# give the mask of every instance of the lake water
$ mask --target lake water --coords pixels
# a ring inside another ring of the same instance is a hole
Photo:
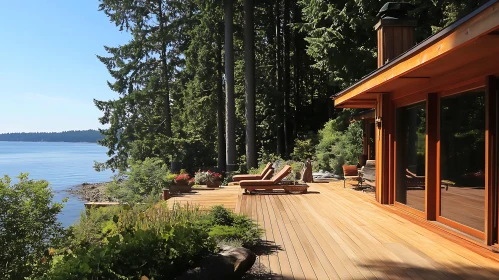
[[[69,226],[79,218],[80,212],[84,209],[83,202],[76,197],[64,191],[74,186],[85,182],[92,183],[105,182],[109,181],[113,173],[109,171],[103,172],[96,172],[93,168],[94,161],[103,162],[108,158],[106,154],[107,148],[95,144],[87,143],[65,143],[59,142],[55,143],[41,142],[0,142],[0,176],[7,175],[13,178],[13,184],[19,180],[14,178],[22,172],[28,172],[31,179],[43,179],[48,181],[55,194],[54,200],[59,202],[67,196],[68,200],[59,217],[60,222],[65,226]]]

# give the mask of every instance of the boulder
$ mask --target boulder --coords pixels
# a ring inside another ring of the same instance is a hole
[[[223,246],[221,252],[217,254],[211,255],[203,259],[200,264],[200,267],[195,268],[188,271],[179,277],[175,278],[178,280],[188,280],[201,279],[205,280],[226,279],[240,279],[253,265],[256,259],[256,255],[251,251],[245,248],[237,247]]]
[[[256,260],[256,256],[251,250],[241,247],[236,247],[224,246],[219,254],[225,257],[231,262],[234,268],[234,273],[236,277],[241,277],[252,267]]]

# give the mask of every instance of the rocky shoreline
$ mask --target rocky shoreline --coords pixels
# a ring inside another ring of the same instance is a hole
[[[88,183],[84,183],[75,186],[67,190],[67,192],[74,195],[78,197],[82,200],[86,202],[100,202],[111,201],[109,197],[107,196],[106,192],[106,188],[107,182],[103,183],[94,183],[92,184]]]

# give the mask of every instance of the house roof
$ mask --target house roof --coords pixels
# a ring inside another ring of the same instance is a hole
[[[450,72],[454,72],[458,69],[467,73],[465,66],[471,67],[470,63],[475,63],[487,62],[483,65],[488,67],[492,60],[499,63],[497,52],[499,52],[499,0],[491,0],[476,10],[410,49],[393,60],[367,75],[353,85],[333,96],[336,107],[353,108],[373,108],[376,103],[376,99],[379,94],[391,92],[397,95],[402,95],[431,89],[436,90],[442,90],[442,82],[445,77],[448,84],[458,80],[447,77]],[[477,73],[477,77],[484,74],[483,71],[493,73],[492,67]]]

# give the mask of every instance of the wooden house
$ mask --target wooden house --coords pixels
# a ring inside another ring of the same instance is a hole
[[[492,0],[470,14],[415,46],[414,32],[417,27],[416,21],[399,12],[391,14],[389,9],[383,13],[375,28],[378,38],[378,69],[348,88],[333,96],[336,108],[358,108],[373,109],[372,124],[375,156],[376,162],[376,199],[379,203],[392,205],[440,226],[454,229],[465,238],[471,238],[492,246],[498,243],[499,158],[498,131],[499,106],[498,89],[499,65],[499,0]]]

